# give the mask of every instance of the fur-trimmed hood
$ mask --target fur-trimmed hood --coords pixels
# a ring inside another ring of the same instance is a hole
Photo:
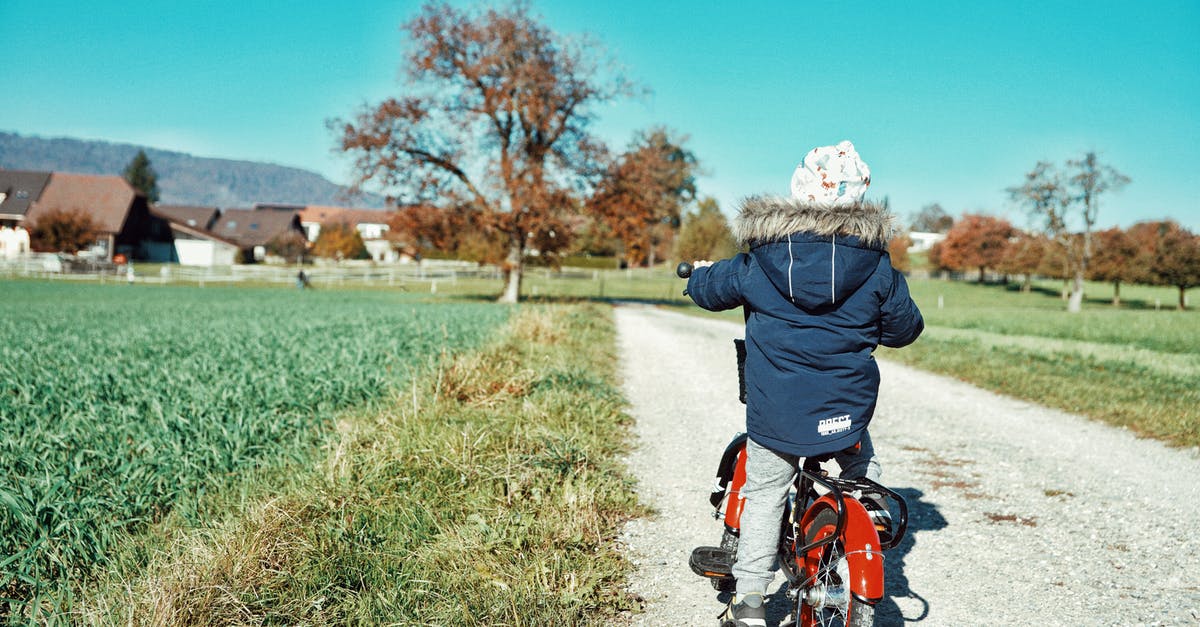
[[[795,305],[810,311],[844,302],[877,272],[882,259],[887,257],[886,246],[892,234],[893,218],[881,204],[865,202],[847,206],[830,207],[788,199],[753,197],[743,201],[741,210],[734,222],[734,234],[739,243],[750,248],[749,254],[775,289]]]
[[[884,248],[893,235],[895,219],[881,203],[863,202],[854,205],[833,207],[801,202],[794,199],[754,196],[743,200],[738,214],[733,223],[733,233],[739,244],[744,246],[781,240],[792,234],[804,232],[819,236],[843,236],[850,235],[858,237],[864,245],[874,248]]]

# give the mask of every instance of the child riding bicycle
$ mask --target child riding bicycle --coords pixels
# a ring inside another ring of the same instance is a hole
[[[737,591],[723,618],[740,626],[765,625],[764,595],[771,580],[786,498],[802,457],[836,452],[843,478],[867,477],[875,481],[881,473],[867,430],[878,396],[879,372],[872,355],[876,346],[902,347],[914,341],[923,330],[923,320],[902,275],[892,267],[887,251],[893,219],[884,206],[863,200],[871,174],[849,141],[815,148],[806,155],[791,178],[791,199],[755,197],[744,200],[734,224],[735,237],[750,250],[725,261],[696,261],[686,290],[699,306],[714,311],[742,306],[746,314],[746,430],[749,435],[740,540],[733,569]],[[866,503],[879,524],[887,525],[887,505]]]

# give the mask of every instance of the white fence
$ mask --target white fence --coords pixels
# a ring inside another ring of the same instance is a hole
[[[347,262],[337,265],[241,265],[206,267],[182,266],[174,264],[136,264],[131,280],[138,283],[161,284],[181,283],[203,285],[236,284],[296,284],[301,270],[312,285],[337,285],[402,286],[408,283],[454,282],[463,278],[498,279],[502,276],[498,268],[467,262],[443,260],[424,260],[408,264],[378,265],[367,262]],[[9,260],[0,260],[0,277],[17,278],[34,278],[71,281],[126,282],[131,281],[129,267],[50,254],[35,254]]]

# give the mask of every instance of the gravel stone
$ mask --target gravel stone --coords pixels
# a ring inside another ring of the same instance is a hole
[[[878,625],[1200,625],[1200,545],[1195,528],[1200,516],[1200,452],[1176,449],[1082,417],[994,394],[960,381],[880,360],[883,383],[871,430],[884,471],[882,482],[906,497],[910,513],[909,532],[902,544],[886,554],[887,596],[876,609]],[[742,336],[742,325],[629,304],[615,308],[624,390],[636,423],[637,447],[627,461],[643,499],[658,511],[654,517],[629,522],[620,538],[637,569],[628,586],[645,600],[645,612],[629,617],[632,625],[713,625],[726,600],[686,566],[693,547],[718,544],[722,528],[707,500],[721,452],[735,434],[744,429],[744,408],[738,401],[733,338]],[[771,621],[778,621],[787,611],[782,594],[770,596]]]

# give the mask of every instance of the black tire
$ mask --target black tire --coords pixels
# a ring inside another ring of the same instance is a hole
[[[803,625],[847,627],[874,627],[874,606],[856,599],[843,585],[843,575],[837,571],[847,568],[842,541],[838,540],[813,550],[820,555],[815,584],[825,590],[838,590],[837,598],[842,599],[845,603],[823,603],[821,607],[810,607],[808,591],[801,588],[797,604],[797,617],[803,617],[811,609],[812,622],[806,623],[801,621]],[[829,534],[828,529],[836,526],[837,514],[832,508],[824,507],[804,531],[805,545],[814,541],[820,536]]]

